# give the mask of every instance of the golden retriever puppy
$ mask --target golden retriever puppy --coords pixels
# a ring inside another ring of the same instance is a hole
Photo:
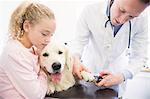
[[[75,79],[72,73],[73,65],[73,58],[70,53],[66,46],[64,44],[60,44],[56,43],[52,42],[54,43],[49,43],[43,50],[41,53],[40,58],[40,63],[41,67],[47,75],[48,77],[48,89],[47,94],[49,95],[55,92],[55,91],[57,92],[61,91],[66,90],[71,87],[75,84]],[[81,75],[82,75],[84,80],[89,81],[91,81],[95,78],[90,73],[83,71],[82,70]]]

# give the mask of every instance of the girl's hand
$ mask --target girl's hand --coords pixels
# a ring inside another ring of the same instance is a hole
[[[43,68],[40,68],[38,75],[40,78],[41,76],[45,79],[47,79],[48,75],[47,76],[46,71],[45,73]]]
[[[124,80],[124,78],[123,74],[119,73],[117,74],[113,74],[109,71],[107,70],[102,70],[104,71],[100,72],[100,76],[103,78],[99,83],[95,83],[97,86],[110,87],[114,85],[117,85],[123,82]]]

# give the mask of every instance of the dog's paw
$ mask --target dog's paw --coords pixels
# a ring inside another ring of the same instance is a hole
[[[47,90],[47,93],[46,93],[48,96],[52,94],[50,90]]]
[[[48,84],[47,96],[48,95],[53,94],[55,90],[55,88],[51,82],[50,84]]]
[[[47,91],[47,95],[50,95],[54,93],[54,90],[48,89]]]
[[[82,70],[81,75],[85,81],[90,82],[91,82],[95,79],[93,75],[91,73],[84,71],[83,72]]]

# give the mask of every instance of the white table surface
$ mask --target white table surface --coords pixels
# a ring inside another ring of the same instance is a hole
[[[140,73],[136,75],[133,79],[128,81],[126,91],[124,95],[124,99],[150,99],[150,72],[140,72]]]

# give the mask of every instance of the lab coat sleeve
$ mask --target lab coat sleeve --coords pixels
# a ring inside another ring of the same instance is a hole
[[[47,89],[47,80],[45,76],[46,75],[40,74],[38,75],[34,70],[32,62],[32,58],[27,57],[23,52],[19,52],[15,51],[17,52],[10,53],[3,59],[4,63],[3,61],[4,64],[3,64],[6,71],[5,71],[8,77],[13,85],[21,95],[25,97],[27,99],[43,99],[45,96]]]
[[[131,43],[131,53],[129,57],[129,61],[128,70],[134,75],[138,73],[141,69],[141,67],[146,65],[148,57],[148,51],[147,53],[148,49],[148,18],[147,13],[143,13],[142,15],[133,20],[135,22],[132,25],[133,29],[132,27],[132,34],[133,32]]]
[[[121,73],[122,73],[124,77],[124,81],[126,81],[128,79],[132,79],[133,76],[131,72],[130,71],[125,69],[126,70],[122,70]]]
[[[77,22],[76,27],[76,29],[75,34],[76,32],[75,37],[75,41],[74,39],[71,43],[71,50],[73,54],[79,54],[77,55],[81,56],[82,52],[83,51],[86,44],[88,43],[90,34],[90,30],[89,30],[87,21],[88,17],[87,19],[88,13],[88,8],[86,7],[83,11]]]

